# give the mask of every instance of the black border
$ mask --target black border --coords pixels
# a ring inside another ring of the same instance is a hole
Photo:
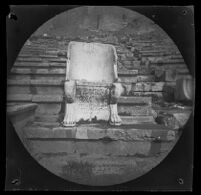
[[[116,190],[114,191],[124,190],[128,191],[135,190],[146,190],[146,185],[149,191],[154,189],[154,185],[158,189],[161,187],[172,186],[171,191],[180,190],[190,190],[190,183],[186,182],[193,176],[189,168],[192,164],[193,144],[193,132],[194,126],[193,121],[193,117],[191,117],[188,122],[181,137],[176,146],[170,153],[163,162],[151,171],[143,176],[127,183],[113,186],[103,187],[94,187],[81,185],[68,182],[53,175],[40,166],[29,154],[24,148],[16,134],[10,122],[6,119],[6,154],[3,158],[5,162],[5,157],[6,155],[7,163],[7,171],[12,170],[7,175],[8,180],[17,176],[16,168],[21,167],[23,180],[21,186],[14,186],[9,183],[6,188],[6,190],[15,190],[19,189],[24,190],[67,190]],[[11,68],[19,51],[28,37],[35,31],[36,27],[41,25],[42,23],[56,14],[66,10],[69,6],[49,6],[26,6],[27,9],[18,6],[10,8],[17,17],[17,22],[14,20],[9,20],[7,24],[8,29],[7,33],[8,45],[8,64],[6,72]],[[159,26],[163,28],[174,41],[183,55],[184,59],[190,70],[194,74],[194,61],[193,61],[195,52],[193,48],[195,47],[194,39],[194,32],[189,28],[192,18],[187,15],[182,15],[184,7],[176,8],[176,11],[173,11],[172,7],[160,8],[158,6],[147,9],[134,8],[134,10],[150,18],[153,14],[156,18],[152,18]],[[179,186],[178,182],[179,177],[184,179],[184,184]],[[177,20],[176,18],[182,16],[183,19],[179,20],[179,23],[174,24]],[[6,85],[6,78],[4,78],[2,82]],[[6,104],[6,95],[2,102]],[[5,138],[3,138],[2,143],[5,143]],[[197,12],[195,6],[195,18]],[[198,36],[196,36],[196,41],[197,43]],[[5,92],[6,86],[5,89],[1,89]],[[196,128],[197,132],[200,129]],[[169,189],[163,189],[167,191]],[[197,20],[195,20],[196,25]],[[194,176],[194,181],[196,180]],[[4,164],[3,167],[5,169]]]

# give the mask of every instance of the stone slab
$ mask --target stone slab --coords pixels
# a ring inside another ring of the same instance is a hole
[[[52,103],[57,102],[62,102],[63,100],[63,96],[61,95],[33,95],[32,102],[54,102]]]
[[[136,92],[155,91],[163,91],[163,88],[165,83],[163,82],[145,82],[147,83],[143,82],[139,82],[137,83],[132,85],[132,86],[131,90]]]
[[[51,114],[49,115],[36,115],[35,117],[35,121],[38,122],[61,122],[64,116],[62,115],[64,114],[57,114],[55,115]]]
[[[131,104],[135,105],[136,104],[140,104],[151,105],[152,98],[150,97],[136,97],[122,96],[118,99],[118,103],[121,104],[125,104],[123,103],[127,104]]]
[[[10,115],[19,114],[17,113],[25,112],[31,110],[35,110],[37,108],[37,104],[31,103],[27,104],[23,104],[19,105],[17,104],[15,105],[11,105],[7,104],[7,113]]]
[[[7,94],[7,101],[10,102],[14,101],[19,102],[31,102],[32,100],[32,96],[34,95],[30,94]]]
[[[107,143],[106,143],[102,141],[88,141],[90,140],[83,141],[85,140],[79,141],[73,141],[69,140],[67,141],[63,140],[57,141],[59,140],[30,140],[30,147],[34,155],[35,154],[53,154],[51,155],[58,154],[68,154],[66,155],[76,154],[82,156],[90,156],[92,155],[105,157],[107,156],[111,158],[111,157],[115,157],[119,156],[124,157],[135,156],[148,157],[157,155],[171,148],[172,147],[164,143],[141,142],[127,142],[119,140],[120,141],[115,141]]]
[[[122,118],[122,123],[123,125],[138,124],[151,123],[155,123],[155,120],[153,116],[121,116],[120,114],[121,120]]]
[[[10,85],[8,86],[7,87],[7,94],[31,94],[32,92],[29,86],[27,85],[24,86],[20,85],[16,86],[18,85]]]
[[[143,105],[141,104],[137,105],[127,104],[123,104],[125,105],[119,104],[117,110],[118,108],[118,114],[121,115],[127,115],[131,116],[129,115],[139,116],[143,115],[144,116],[146,115],[147,116],[151,115],[151,106],[147,105]]]
[[[103,124],[88,124],[78,125],[75,127],[63,127],[59,126],[55,127],[41,126],[34,124],[31,126],[24,128],[26,138],[33,139],[43,139],[47,138],[56,139],[60,138],[65,139],[69,139],[90,140],[103,140],[107,139],[109,143],[109,140],[140,141],[170,141],[176,139],[177,131],[171,129],[161,125],[151,124],[143,124],[127,125],[123,125],[119,127],[112,127],[105,123]]]
[[[166,70],[165,73],[165,81],[176,81],[177,75],[177,71],[175,70],[169,69],[171,70]]]
[[[36,110],[36,114],[42,115],[40,114],[51,115],[55,115],[60,114],[62,110],[62,106],[61,103],[56,103],[50,102],[46,103],[48,102],[43,102],[37,101],[38,106]]]
[[[15,95],[9,94],[8,99],[10,101],[25,101],[42,102],[47,102],[47,103],[51,102],[53,103],[57,102],[59,103],[63,102],[63,95],[51,95],[53,94],[45,95],[46,94],[41,95],[23,94],[13,94]],[[119,99],[118,103],[121,104],[140,104],[148,104],[150,105],[152,97],[137,97],[125,96],[121,96]]]
[[[178,113],[174,113],[173,115],[176,119],[178,122],[180,127],[184,127],[185,123],[186,124],[190,117],[191,113],[191,110],[190,112],[188,111],[189,112]]]
[[[23,79],[21,80],[8,79],[7,82],[8,87],[10,85],[15,85],[13,86],[18,85],[29,85],[30,84],[30,80]]]
[[[11,73],[20,74],[51,74],[49,75],[54,74],[58,74],[65,75],[66,72],[64,68],[59,68],[45,69],[39,68],[41,69],[33,68],[17,68],[13,67],[11,70]]]

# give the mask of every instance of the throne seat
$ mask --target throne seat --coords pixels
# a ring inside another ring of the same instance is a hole
[[[121,120],[117,112],[117,99],[123,91],[123,88],[119,82],[118,84],[117,67],[117,57],[116,50],[114,46],[108,44],[94,43],[79,42],[71,41],[68,46],[68,56],[66,70],[66,79],[64,87],[66,100],[66,107],[65,112],[64,123],[66,126],[70,126],[81,120],[87,121],[91,121],[92,119],[109,121],[111,117],[111,115],[115,115],[114,123],[119,125]]]

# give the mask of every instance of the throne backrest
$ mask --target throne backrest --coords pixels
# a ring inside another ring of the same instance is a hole
[[[68,59],[66,75],[67,79],[72,80],[80,80],[90,82],[105,82],[110,83],[114,82],[115,78],[115,72],[114,65],[117,61],[117,56],[115,47],[112,45],[99,43],[95,43],[77,42],[73,41],[69,43],[68,48]]]

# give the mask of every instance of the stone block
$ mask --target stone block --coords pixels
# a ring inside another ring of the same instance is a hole
[[[38,62],[38,63],[42,62],[42,58],[36,57],[32,57],[26,58],[22,57],[24,58],[18,56],[17,60],[15,61],[20,62]]]
[[[155,81],[155,77],[152,75],[138,75],[137,78],[137,82],[154,82]]]
[[[7,89],[7,94],[30,94],[31,92],[30,87],[28,86],[8,86]]]
[[[176,70],[175,70],[169,69],[171,70],[166,70],[165,73],[165,80],[168,81],[176,81],[176,78],[177,74]]]
[[[56,138],[61,138],[74,139],[78,137],[76,137],[77,135],[77,131],[76,127],[62,127],[56,126],[58,127],[54,127],[52,130],[52,137],[58,139]]]
[[[29,85],[30,84],[30,80],[24,80],[26,79],[20,80],[8,79],[7,81],[7,85],[10,86],[10,85],[13,86]]]
[[[49,79],[43,80],[31,79],[30,82],[31,85],[44,86],[61,86],[62,84],[63,83],[59,80],[53,80]]]
[[[122,62],[125,66],[129,66],[133,63],[131,61],[127,60],[122,60]]]
[[[54,154],[59,154],[63,153],[72,154],[75,152],[75,145],[73,141],[56,141],[50,140],[52,141],[46,140],[32,140],[28,143],[30,143],[30,147],[33,153],[34,154],[49,153],[53,155]]]
[[[132,64],[133,68],[139,68],[141,65],[141,61],[137,60],[133,61],[132,60]]]
[[[18,74],[20,75],[16,74],[11,74],[8,76],[10,80],[11,77],[11,79],[16,80],[29,80],[33,77],[30,75],[22,75]],[[43,76],[43,78],[44,78],[44,77]]]
[[[151,83],[151,91],[163,91],[163,88],[165,84],[164,82],[153,82],[155,83]]]
[[[159,114],[161,113],[159,113],[156,119],[156,121],[158,124],[165,125],[165,126],[170,128],[173,129],[177,129],[179,128],[179,124],[177,120],[176,120],[172,114],[164,113]]]
[[[89,129],[91,128],[87,129],[88,140],[89,139],[100,139],[105,137],[105,129],[98,128],[94,129]]]
[[[142,75],[150,75],[151,73],[151,69],[144,67],[146,68],[140,67],[138,71],[139,74]]]
[[[62,127],[56,126],[56,127],[49,125],[45,126],[44,124],[39,125],[37,122],[28,127],[24,128],[24,135],[26,138],[43,139],[51,139],[55,140],[62,139],[72,139],[78,142],[87,142],[87,139],[91,143],[96,143],[95,140],[100,141],[103,145],[107,145],[111,143],[116,140],[133,141],[155,141],[153,140],[167,141],[174,140],[176,136],[177,132],[171,132],[172,128],[160,125],[153,124],[153,117],[151,123],[144,123],[144,120],[141,125],[138,120],[137,123],[124,123],[124,117],[122,126],[116,128],[111,126],[106,123],[102,124],[103,123],[91,124],[81,124],[74,127]],[[147,116],[143,116],[144,118]]]
[[[78,128],[77,129],[75,137],[78,139],[88,139],[88,134],[87,127],[85,128],[83,127],[82,129]]]
[[[175,113],[173,114],[174,118],[178,121],[179,127],[184,127],[184,126],[187,122],[190,117],[191,113],[192,112],[186,112],[182,113]]]
[[[78,141],[80,142],[75,142],[75,152],[81,155],[105,155],[109,154],[105,151],[105,146],[102,142],[98,141]]]
[[[155,123],[155,118],[154,120],[153,116],[120,116],[122,120],[122,125],[129,125],[136,124],[151,123]]]
[[[32,138],[41,138],[39,139],[44,138],[42,139],[47,138],[52,138],[52,136],[53,138],[51,129],[52,128],[39,126],[33,125],[29,127],[25,127],[23,131],[24,133],[25,138],[31,139]]]
[[[137,75],[139,71],[137,69],[135,70],[124,70],[118,71],[118,75],[120,76],[131,75],[129,76],[133,75],[133,76]]]
[[[32,95],[30,94],[7,94],[7,101],[9,102],[13,101],[14,102],[31,102],[32,100]]]
[[[155,69],[154,71],[155,81],[160,82],[165,81],[165,71],[162,69]]]
[[[138,76],[122,76],[118,77],[120,78],[122,83],[136,83],[138,80]]]
[[[35,68],[12,68],[11,72],[17,74],[46,74],[44,75],[48,74],[46,75],[50,74],[50,75],[54,74],[58,74],[65,75],[65,68],[60,68],[44,69],[46,68],[42,69],[38,69],[34,67]]]
[[[55,122],[51,121],[46,122],[48,121],[44,121],[40,122],[42,121],[37,121],[35,120],[33,124],[37,126],[46,127],[54,128],[59,126],[61,124],[58,122],[53,121]]]
[[[132,97],[126,96],[124,97],[122,96],[118,99],[118,103],[121,104],[127,104],[138,105],[142,104],[140,105],[151,105],[152,98],[150,97]]]
[[[164,85],[163,90],[163,94],[164,100],[168,102],[172,102],[175,101],[175,87],[168,85]]]
[[[46,102],[57,103],[55,102],[61,103],[63,100],[63,96],[61,95],[33,95],[32,100],[34,102],[44,102],[48,103]]]
[[[119,52],[118,57],[122,59],[120,60],[126,60],[126,54],[124,53],[120,53]],[[118,52],[117,51],[117,53],[118,53]]]
[[[63,87],[59,86],[34,86],[34,90],[35,90],[37,95],[62,95],[63,97],[64,93]]]
[[[59,114],[61,111],[61,104],[59,103],[45,103],[45,102],[43,103],[37,102],[38,104],[38,108],[36,109],[36,113],[40,115],[43,114],[47,114],[47,115],[49,114],[53,115],[55,114]]]
[[[150,115],[150,108],[149,106],[145,106],[139,105],[141,106],[124,105],[118,105],[118,113],[121,115]]]
[[[144,91],[142,92],[130,91],[130,94],[128,95],[133,96],[140,97],[138,96],[147,97],[152,97],[152,101],[155,99],[159,99],[163,98],[163,92],[150,92]]]
[[[138,91],[144,92],[142,91],[151,91],[151,85],[150,85],[146,83],[140,82],[142,83],[139,82],[137,83],[136,83],[132,85],[132,89],[130,90],[135,91],[137,92]]]
[[[126,53],[126,56],[130,58],[132,58],[133,57],[133,53]]]
[[[28,112],[29,111],[35,111],[36,107],[37,109],[37,104],[32,103],[29,103],[25,104],[7,104],[7,112],[10,116],[19,114],[23,112],[24,113]]]
[[[150,150],[151,144],[150,142],[128,142],[122,141],[118,140],[120,141],[109,142],[111,143],[107,144],[108,147],[106,147],[107,153],[112,156],[132,156],[137,155],[137,154],[146,156],[148,155]]]
[[[58,114],[54,115],[50,114],[51,115],[36,115],[35,117],[35,121],[40,122],[61,122],[61,119],[63,119],[63,114]]]

